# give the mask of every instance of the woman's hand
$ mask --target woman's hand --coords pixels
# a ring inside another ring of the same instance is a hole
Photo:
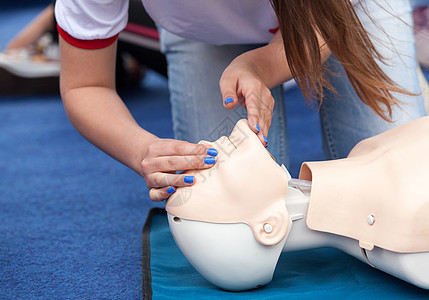
[[[188,142],[169,139],[157,139],[151,143],[141,164],[142,170],[142,174],[150,191],[149,194],[151,200],[156,201],[164,200],[174,193],[177,187],[181,187],[192,186],[195,182],[195,177],[191,174],[176,174],[176,171],[188,170],[207,169],[212,167],[216,161],[217,150],[207,145],[197,144],[193,144]]]
[[[206,169],[214,165],[217,151],[205,145],[199,145],[175,140],[161,139],[141,128],[131,114],[114,89],[114,67],[116,43],[104,48],[96,50],[80,49],[69,44],[60,37],[61,59],[61,93],[65,109],[69,118],[78,131],[91,142],[108,154],[129,167],[145,178],[147,185],[150,190],[150,199],[157,201],[165,199],[174,192],[176,187],[192,185],[195,180],[192,175],[183,175],[175,174],[175,171],[196,169]]]
[[[240,104],[247,110],[249,127],[257,134],[260,140],[265,147],[268,145],[267,135],[270,126],[273,113],[274,104],[274,100],[269,89],[262,80],[249,65],[244,62],[238,56],[225,70],[220,80],[220,87],[223,98],[224,107],[231,109]]]
[[[248,110],[248,125],[258,136],[262,143],[267,146],[268,142],[266,138],[271,122],[274,104],[274,99],[271,94],[270,89],[292,78],[290,70],[284,53],[283,40],[279,31],[268,45],[246,52],[234,59],[231,63],[225,70],[220,80],[220,88],[223,98],[223,104],[225,108],[232,109],[239,103]]]

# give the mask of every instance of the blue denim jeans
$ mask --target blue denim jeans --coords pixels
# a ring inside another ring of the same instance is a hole
[[[187,40],[161,29],[161,44],[168,61],[169,83],[175,138],[195,142],[202,140],[215,140],[221,136],[229,134],[237,120],[246,117],[246,111],[240,106],[232,110],[225,109],[222,104],[222,98],[219,88],[219,80],[223,71],[235,57],[261,45],[233,45],[217,46],[195,41]],[[320,109],[320,114],[324,152],[327,159],[345,157],[354,145],[361,140],[374,135],[411,120],[425,115],[424,105],[420,96],[397,95],[402,105],[394,108],[392,123],[385,121],[375,113],[357,97],[342,67],[332,56],[327,63],[334,74],[329,78],[337,93],[327,91],[323,104]],[[411,24],[411,8],[408,0],[388,0],[388,6],[382,4],[378,6],[369,1],[363,4],[377,25],[371,22],[362,9],[357,8],[358,15],[366,29],[371,35],[377,47],[386,59],[387,65],[381,65],[387,75],[402,87],[412,92],[420,93],[414,56],[414,39]],[[287,165],[289,150],[287,134],[287,122],[284,106],[282,89],[279,87],[272,90],[275,103],[273,118],[268,137],[269,143],[268,149],[278,162]],[[402,19],[392,15],[391,10]]]
[[[377,115],[358,98],[346,76],[344,68],[331,57],[327,62],[329,69],[335,73],[329,78],[337,93],[327,91],[325,99],[320,109],[320,116],[322,132],[322,145],[326,158],[341,158],[346,156],[357,142],[380,133],[394,127],[425,115],[423,100],[421,96],[409,96],[401,94],[395,96],[402,104],[393,108],[392,122],[387,122]],[[408,0],[381,0],[373,1],[363,1],[363,8],[356,7],[359,18],[363,25],[372,38],[374,44],[385,60],[385,64],[379,64],[385,73],[395,82],[404,89],[417,94],[421,93],[417,72],[417,63],[415,59],[414,37],[412,26],[412,10]],[[365,11],[369,12],[372,20],[368,16]]]
[[[411,0],[411,3],[414,9],[415,8],[425,6],[429,6],[429,0]]]

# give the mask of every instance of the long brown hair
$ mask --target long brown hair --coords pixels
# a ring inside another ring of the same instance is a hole
[[[385,120],[390,120],[392,113],[392,106],[399,103],[391,93],[397,92],[409,95],[416,95],[398,86],[384,73],[375,60],[377,59],[383,62],[383,58],[376,49],[362,25],[356,13],[350,0],[270,0],[278,18],[280,30],[283,37],[285,53],[292,75],[303,92],[304,96],[307,100],[312,99],[318,101],[320,106],[323,100],[323,88],[334,90],[327,78],[327,70],[321,60],[320,47],[317,35],[321,36],[337,60],[342,64],[353,87],[360,99]]]

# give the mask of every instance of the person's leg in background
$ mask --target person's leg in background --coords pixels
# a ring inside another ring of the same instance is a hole
[[[429,0],[411,0],[412,5],[413,9],[414,31],[416,42],[416,57],[419,63],[425,68],[429,68]]]
[[[401,94],[396,95],[402,104],[393,107],[392,122],[387,122],[377,115],[357,97],[342,67],[332,56],[327,62],[329,69],[336,74],[330,75],[330,79],[337,93],[326,91],[326,96],[320,110],[322,133],[323,150],[327,159],[333,159],[345,157],[358,142],[364,139],[380,133],[394,127],[425,115],[425,110],[421,96],[409,96]],[[363,1],[364,9],[357,7],[359,17],[366,30],[370,33],[372,39],[377,48],[388,63],[380,65],[386,74],[401,87],[413,93],[419,94],[421,92],[418,79],[412,23],[412,10],[408,0],[379,0],[373,1]],[[370,19],[366,13],[372,14]]]
[[[228,136],[236,122],[242,118],[247,118],[246,110],[239,105],[235,109],[229,110],[223,107],[219,84],[219,80],[224,70],[234,58],[244,52],[256,47],[255,45],[233,45],[217,46],[185,39],[160,28],[160,36],[162,49],[167,58],[170,95],[175,136],[178,139],[196,143],[202,140],[213,141],[224,135]],[[279,87],[272,90],[275,103],[273,118],[268,137],[269,142],[268,149],[278,162],[287,165],[288,153],[287,132],[282,89]]]
[[[422,96],[424,100],[425,109],[427,114],[429,111],[429,85],[427,80],[420,67],[419,65],[418,69],[418,73],[419,81],[422,91]]]
[[[426,111],[429,112],[429,86],[427,81],[421,69],[421,68],[429,69],[429,0],[411,0],[411,2],[413,9],[414,31],[416,43],[416,57],[419,64],[418,70],[420,83],[422,89],[422,93],[424,100]]]

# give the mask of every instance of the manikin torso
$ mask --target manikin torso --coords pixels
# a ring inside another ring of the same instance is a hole
[[[191,189],[180,189],[167,201],[168,218],[172,234],[177,244],[190,263],[210,282],[224,289],[237,291],[255,288],[271,281],[280,253],[323,247],[331,247],[339,249],[376,268],[425,289],[429,289],[429,226],[427,219],[429,196],[423,185],[414,183],[427,180],[426,170],[429,165],[429,140],[425,137],[429,129],[429,117],[420,119],[363,142],[354,148],[348,158],[342,160],[311,163],[305,163],[301,171],[300,178],[311,180],[291,179],[286,169],[279,166],[274,162],[248,127],[245,120],[239,121],[229,138],[225,137],[211,144],[220,151],[216,168],[195,173],[196,183]],[[405,180],[398,181],[399,173]],[[412,137],[417,132],[420,136]]]

